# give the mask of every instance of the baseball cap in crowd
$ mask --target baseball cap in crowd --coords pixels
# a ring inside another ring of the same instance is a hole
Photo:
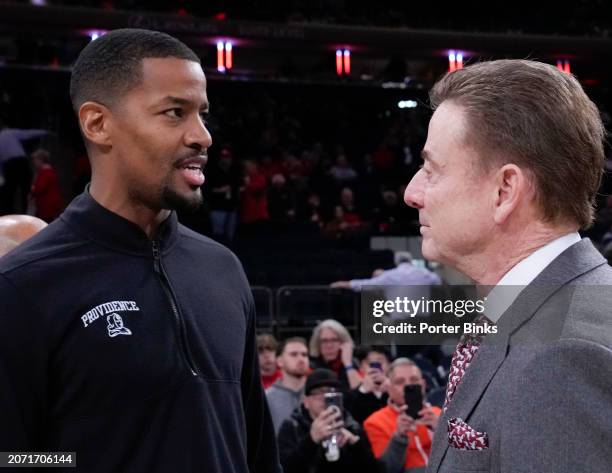
[[[336,390],[340,389],[340,383],[336,374],[332,371],[328,369],[322,368],[314,369],[307,379],[305,385],[305,395],[309,395],[314,389],[322,387],[328,387],[335,388]]]

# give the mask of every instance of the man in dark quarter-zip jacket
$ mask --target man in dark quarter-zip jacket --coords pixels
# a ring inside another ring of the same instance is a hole
[[[208,109],[206,81],[197,56],[181,42],[163,33],[141,30],[115,30],[90,43],[79,56],[72,73],[71,96],[92,165],[92,182],[87,192],[76,198],[58,220],[0,261],[0,451],[76,452],[76,471],[110,473],[176,472],[247,473],[280,472],[274,433],[260,380],[254,339],[255,323],[254,305],[246,277],[236,257],[224,247],[179,225],[174,209],[197,208],[202,202],[203,167],[212,141],[204,120]]]

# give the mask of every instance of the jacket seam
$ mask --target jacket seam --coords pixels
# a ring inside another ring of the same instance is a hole
[[[76,243],[71,243],[69,248],[64,248],[49,252],[42,255],[38,257],[29,259],[15,266],[13,266],[0,272],[0,274],[6,275],[27,265],[46,259],[50,257],[55,256],[72,251],[79,247],[85,246],[85,243],[81,242]]]

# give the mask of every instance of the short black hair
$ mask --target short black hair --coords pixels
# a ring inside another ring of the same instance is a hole
[[[354,356],[360,364],[365,360],[370,353],[375,352],[381,354],[385,356],[389,362],[392,360],[391,354],[389,352],[384,346],[378,345],[371,345],[373,346],[365,345],[355,347],[354,352]]]
[[[277,356],[278,356],[282,355],[286,347],[289,343],[300,343],[304,345],[308,352],[308,344],[305,338],[295,336],[297,337],[291,337],[282,341],[277,350]]]
[[[140,29],[116,29],[92,41],[82,50],[73,67],[70,85],[70,95],[73,107],[76,112],[85,101],[94,101],[110,107],[115,100],[131,89],[139,84],[142,79],[142,61],[147,58],[175,58],[193,61],[200,63],[198,56],[187,46],[176,38],[162,32]]]

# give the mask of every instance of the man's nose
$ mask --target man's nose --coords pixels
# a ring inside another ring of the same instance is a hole
[[[409,206],[420,210],[423,206],[423,194],[424,174],[422,170],[419,170],[410,181],[405,190],[404,197],[404,202]]]
[[[185,135],[185,143],[188,147],[201,150],[207,150],[212,144],[212,137],[201,118],[199,116],[191,122],[189,129]]]

